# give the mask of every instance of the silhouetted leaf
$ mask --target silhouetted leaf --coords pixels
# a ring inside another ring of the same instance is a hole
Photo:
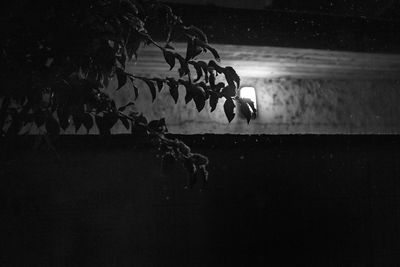
[[[205,105],[205,93],[203,89],[203,88],[200,87],[195,85],[191,85],[190,90],[197,109],[199,113],[203,109]]]
[[[209,72],[209,83],[212,90],[214,91],[216,86],[215,82],[216,80],[215,76],[213,72]]]
[[[96,124],[98,128],[100,134],[103,135],[109,135],[111,132],[109,127],[107,127],[107,123],[105,121],[104,117],[103,117],[96,115],[95,118]]]
[[[174,68],[175,64],[175,57],[174,53],[165,49],[164,48],[163,53],[164,57],[166,62],[167,62],[170,67],[170,71],[171,70]]]
[[[212,47],[207,43],[201,40],[196,38],[196,45],[197,45],[201,47],[206,50],[207,49],[212,53],[216,61],[217,60],[219,62],[221,60],[219,55],[217,51],[217,50]]]
[[[183,86],[184,85],[186,92],[185,98],[185,102],[186,104],[190,102],[193,98],[193,96],[191,88],[191,83],[187,81],[180,79],[179,80],[179,84],[180,82]]]
[[[111,112],[107,113],[105,113],[103,117],[108,125],[110,129],[117,123],[119,117],[117,113]]]
[[[211,60],[210,60],[208,64],[208,67],[211,67],[215,69],[217,73],[221,74],[222,73],[224,72],[224,68],[218,65],[215,61]]]
[[[248,104],[252,110],[252,111],[254,115],[255,118],[257,115],[257,108],[255,106],[254,102],[250,100],[250,102],[248,102]]]
[[[206,62],[202,61],[197,61],[196,64],[197,65],[201,68],[204,73],[205,78],[205,82],[207,83],[209,82],[208,73],[208,64]],[[196,70],[197,72],[197,69]]]
[[[150,90],[152,98],[153,103],[156,97],[156,89],[154,83],[150,80],[146,78],[139,78],[141,79],[146,83]]]
[[[246,118],[248,124],[250,122],[251,118],[251,113],[249,105],[248,105],[245,100],[244,102],[243,100],[239,98],[238,100],[239,102],[240,111],[242,115]]]
[[[129,120],[127,118],[120,116],[119,119],[125,127],[128,131],[129,129],[129,125],[130,127]]]
[[[152,131],[157,131],[159,123],[159,121],[157,120],[152,120],[154,121],[150,121],[148,124],[149,129],[154,130]]]
[[[59,135],[60,132],[60,128],[58,123],[56,119],[51,115],[49,115],[46,120],[46,125],[45,125],[47,133],[51,135]]]
[[[145,33],[144,23],[139,17],[128,13],[126,16],[128,19],[129,25],[131,29],[132,30],[137,32],[141,35],[146,37],[147,36],[142,33]],[[125,17],[124,15],[123,18]]]
[[[178,91],[179,83],[177,81],[172,78],[167,78],[167,83],[169,87],[170,91],[170,95],[171,95],[175,102],[176,103],[177,103],[179,95],[179,89]]]
[[[140,114],[139,116],[135,117],[135,124],[140,125],[142,125],[147,126],[148,122],[146,118],[142,115],[144,114]]]
[[[146,127],[142,125],[139,125],[135,124],[133,125],[132,125],[131,129],[131,133],[135,136],[143,137],[147,137],[149,134],[147,130],[147,127]]]
[[[185,59],[188,61],[194,58],[196,51],[196,47],[194,43],[194,39],[193,39],[189,37],[188,36],[187,41],[186,55]]]
[[[127,51],[125,46],[122,50],[122,51],[121,55],[117,56],[116,57],[117,61],[119,62],[121,66],[125,66],[126,65],[127,55]]]
[[[222,90],[222,95],[228,98],[228,97],[232,97],[236,96],[236,90],[235,86],[229,85],[225,87]]]
[[[139,49],[140,45],[142,42],[140,35],[132,33],[129,38],[128,43],[127,41],[126,47],[128,58],[128,60],[132,60],[132,59],[134,55],[137,60],[137,50]]]
[[[61,108],[57,109],[57,116],[59,120],[60,127],[65,131],[68,127],[69,125],[69,115],[66,108]]]
[[[224,74],[228,82],[228,80],[230,80],[234,81],[236,84],[236,88],[239,88],[240,86],[240,78],[236,72],[232,67],[228,66],[224,68]]]
[[[233,119],[235,115],[234,111],[235,105],[232,99],[233,98],[226,98],[226,100],[224,104],[224,111],[229,122],[231,122]]]
[[[221,59],[216,49],[212,48],[211,46],[207,46],[207,49],[210,50],[216,60],[219,62],[221,61]]]
[[[201,79],[202,75],[202,68],[197,62],[193,61],[190,61],[187,63],[193,65],[196,71],[197,77],[194,81],[195,82],[196,82]]]
[[[111,112],[109,113],[105,113],[102,117],[97,115],[96,117],[95,115],[95,120],[98,128],[101,135],[107,135],[111,134],[111,129],[115,124],[118,120],[118,114]]]
[[[125,111],[126,108],[132,106],[136,105],[134,104],[136,103],[130,102],[129,103],[118,108],[118,111],[122,112]]]
[[[104,88],[107,88],[109,84],[110,80],[109,73],[108,71],[104,71],[102,74],[102,80],[103,78],[102,83]]]
[[[190,26],[184,27],[184,30],[189,34],[196,37],[202,41],[206,43],[208,43],[208,40],[206,35],[203,31],[196,27],[192,25]]]
[[[92,117],[89,113],[85,113],[83,114],[82,115],[82,123],[86,129],[87,133],[88,134],[90,130],[94,125],[94,122]]]
[[[138,93],[138,89],[133,83],[132,86],[134,90],[135,96],[135,101],[137,99],[139,92]]]
[[[116,71],[117,78],[118,82],[118,86],[116,90],[118,91],[120,89],[126,84],[127,80],[127,76],[125,72],[123,70],[119,68],[117,68]]]
[[[166,125],[165,118],[161,118],[159,121],[159,126],[163,128],[162,131],[164,132],[168,132],[167,126]]]
[[[226,85],[222,82],[220,82],[214,86],[213,91],[215,92],[219,92],[217,93],[221,92],[221,88],[222,90],[225,86]]]
[[[139,91],[138,93],[138,89],[134,83],[134,78],[130,76],[128,76],[131,82],[131,85],[134,91],[135,96],[135,100],[137,99],[138,95]]]
[[[257,110],[254,103],[251,99],[247,98],[240,98],[240,101],[244,103],[248,103],[246,104],[250,107],[252,114],[252,116],[256,117],[257,115]]]
[[[192,92],[191,91],[189,87],[184,87],[186,88],[185,103],[188,104],[193,98]]]
[[[148,123],[148,128],[152,130],[153,131],[161,133],[165,133],[167,130],[164,117],[163,119],[158,120],[154,120]]]
[[[192,36],[188,36],[187,41],[186,59],[187,61],[193,59],[204,51],[200,46],[197,46],[196,38],[195,40]]]
[[[200,87],[204,90],[205,95],[205,99],[208,99],[209,97],[209,92],[211,91],[210,86],[206,85],[206,83],[202,81],[202,82],[195,84]]]
[[[81,116],[77,114],[75,115],[73,115],[73,120],[75,128],[75,132],[79,132],[78,131],[81,126],[83,122]]]
[[[213,112],[216,108],[218,101],[219,98],[217,93],[213,92],[210,92],[210,102],[211,112]]]
[[[175,52],[175,57],[177,58],[180,63],[181,67],[179,72],[180,76],[181,77],[187,74],[189,74],[190,71],[188,65],[187,61],[180,55],[176,53]]]
[[[158,92],[160,92],[162,90],[163,86],[163,80],[159,78],[153,78],[152,81],[153,79],[156,83],[158,88]]]

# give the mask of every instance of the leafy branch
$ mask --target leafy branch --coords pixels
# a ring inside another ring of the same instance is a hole
[[[209,43],[206,34],[197,27],[184,25],[180,17],[175,14],[169,6],[158,2],[141,0],[99,0],[69,1],[65,0],[21,1],[16,0],[8,4],[9,15],[0,26],[2,34],[0,38],[1,85],[0,90],[0,128],[2,139],[21,134],[30,133],[29,125],[42,129],[50,136],[56,136],[74,125],[76,133],[83,126],[88,134],[96,125],[101,135],[109,135],[115,124],[119,121],[135,135],[138,131],[160,139],[165,161],[180,160],[192,176],[207,176],[206,167],[208,161],[197,154],[193,154],[180,140],[168,140],[164,135],[165,120],[147,122],[143,115],[126,112],[134,104],[142,88],[141,81],[150,92],[153,102],[161,90],[167,88],[175,103],[179,102],[179,86],[184,87],[186,92],[184,98],[186,103],[193,101],[199,112],[203,110],[208,99],[211,113],[215,110],[220,99],[225,99],[223,105],[226,116],[230,123],[234,117],[235,102],[241,104],[241,108],[248,121],[255,112],[251,101],[239,99],[237,92],[240,85],[240,78],[232,67],[219,65],[221,59],[218,52]],[[126,65],[129,61],[137,60],[141,46],[152,45],[159,49],[171,71],[177,68],[179,79],[170,77],[156,78],[141,77],[127,72]],[[110,88],[112,78],[117,80],[116,92],[125,87],[132,89],[135,97],[127,105],[117,108],[115,102],[106,92]],[[152,33],[148,30],[159,24],[165,32],[165,40],[162,44],[152,38]],[[174,51],[173,43],[183,39],[187,42],[186,55],[181,55]],[[210,52],[215,59],[205,62],[197,59],[198,55]]]

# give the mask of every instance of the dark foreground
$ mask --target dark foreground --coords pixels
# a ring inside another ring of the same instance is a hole
[[[13,149],[7,161],[1,163],[0,175],[2,251],[0,266],[285,266],[374,266],[397,265],[400,261],[400,137],[394,136],[212,136],[182,136],[192,147],[194,151],[206,154],[210,159],[210,182],[203,192],[197,185],[192,189],[184,189],[186,179],[179,168],[170,178],[162,177],[160,170],[160,161],[154,149],[133,143],[128,136],[119,136],[109,140],[101,140],[96,137],[65,137],[57,142],[60,158],[58,162],[52,152],[27,150],[23,148]]]

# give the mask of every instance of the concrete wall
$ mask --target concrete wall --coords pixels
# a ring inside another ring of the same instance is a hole
[[[199,113],[196,109],[193,101],[186,105],[184,101],[185,89],[179,87],[179,101],[175,104],[166,86],[158,95],[156,99],[152,104],[150,92],[145,84],[138,84],[140,91],[134,110],[141,112],[150,120],[155,119],[165,118],[170,133],[178,134],[202,134],[206,133],[221,134],[396,134],[400,133],[400,83],[396,80],[331,80],[282,78],[270,79],[242,77],[242,85],[256,87],[258,117],[248,124],[243,117],[237,115],[233,121],[229,124],[223,109],[224,98],[220,100],[215,111],[211,113],[208,100],[204,109]],[[120,90],[109,89],[108,92],[116,101],[118,107],[134,100],[134,92],[126,86]],[[112,129],[113,134],[130,133],[119,121]],[[75,134],[75,128],[72,124],[63,134]],[[82,126],[77,134],[86,134],[86,130]],[[34,134],[39,131],[34,125],[30,132]],[[89,134],[97,134],[98,130],[95,126]],[[27,124],[26,129],[31,126]]]
[[[180,87],[180,98],[177,105],[175,105],[166,87],[152,105],[150,95],[145,85],[137,101],[137,108],[151,119],[166,117],[167,124],[170,132],[178,134],[224,133],[239,134],[296,134],[301,133],[324,134],[354,134],[383,133],[387,134],[400,132],[400,86],[399,81],[387,80],[364,81],[360,80],[325,80],[280,78],[276,79],[242,78],[242,85],[254,86],[256,90],[259,114],[257,118],[248,125],[244,119],[238,116],[229,124],[223,111],[223,99],[218,105],[217,109],[211,114],[208,104],[199,114],[195,108],[194,103],[184,104],[184,89]],[[132,93],[127,87],[116,97],[121,105],[127,101]],[[117,131],[118,125],[115,132],[124,131],[121,127]]]

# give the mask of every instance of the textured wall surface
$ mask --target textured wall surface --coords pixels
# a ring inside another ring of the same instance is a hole
[[[166,86],[152,103],[148,85],[136,83],[141,92],[136,102],[136,108],[150,119],[159,119],[165,116],[170,132],[178,134],[226,133],[235,134],[299,134],[303,133],[322,134],[344,134],[383,133],[387,134],[400,133],[400,55],[392,54],[361,53],[325,50],[272,47],[264,46],[220,45],[213,45],[220,53],[223,67],[229,65],[236,69],[242,80],[242,85],[255,87],[258,100],[258,117],[248,125],[239,115],[229,124],[223,111],[223,100],[221,100],[215,112],[211,113],[208,103],[204,110],[198,113],[192,102],[185,106],[184,100],[185,90],[181,87],[179,101],[176,106]],[[138,61],[129,64],[127,71],[139,76],[173,77],[177,75],[176,68],[171,72],[159,49],[151,46],[141,49]],[[116,101],[119,106],[134,100],[134,92],[127,85],[117,92],[115,80],[107,91]],[[120,122],[112,129],[112,133],[124,133],[128,132]],[[186,44],[177,42],[175,51],[183,55],[186,51]],[[207,61],[212,58],[208,52],[198,58]],[[66,133],[74,133],[74,127],[70,126]],[[81,127],[79,133],[85,134],[85,130]],[[95,128],[89,133],[98,133]]]
[[[202,134],[206,133],[223,134],[396,134],[400,133],[400,82],[393,80],[372,80],[368,81],[354,80],[326,80],[279,78],[275,79],[247,78],[242,78],[242,85],[256,87],[258,117],[248,124],[243,117],[237,114],[232,122],[228,122],[223,110],[224,99],[220,99],[215,111],[211,113],[208,100],[204,109],[199,113],[196,109],[193,101],[186,105],[184,101],[185,89],[179,87],[179,101],[175,104],[166,86],[158,95],[156,99],[152,104],[150,92],[145,84],[137,84],[140,89],[139,97],[135,100],[136,105],[133,109],[143,113],[149,120],[165,118],[170,133],[178,134]],[[118,107],[134,100],[134,92],[126,85],[121,90],[109,89],[108,92],[116,101]],[[130,132],[119,121],[112,129],[112,133],[117,134]],[[64,134],[75,134],[75,128],[72,124]],[[82,126],[77,134],[86,134],[86,130]],[[31,133],[37,133],[38,129],[34,125],[31,129]],[[95,126],[89,134],[99,133]]]
[[[177,105],[174,104],[166,87],[152,105],[150,95],[145,85],[137,101],[137,108],[151,119],[166,117],[170,132],[180,134],[219,133],[250,134],[286,134],[309,133],[317,134],[390,133],[400,133],[400,101],[399,82],[391,80],[364,81],[358,80],[312,80],[290,79],[271,79],[251,78],[247,79],[242,77],[242,84],[256,87],[259,114],[257,118],[248,125],[244,119],[238,116],[229,124],[223,111],[223,99],[219,103],[217,108],[212,114],[207,102],[205,109],[199,113],[195,110],[194,103],[184,104],[184,89],[180,87],[180,97]],[[132,93],[125,87],[123,93],[118,95],[120,104],[127,102]],[[116,132],[122,131],[122,127],[116,125]]]

